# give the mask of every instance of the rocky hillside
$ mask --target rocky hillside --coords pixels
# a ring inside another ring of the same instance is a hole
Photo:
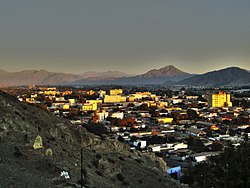
[[[66,120],[57,117],[36,107],[19,103],[15,98],[4,93],[0,92],[0,176],[0,187],[16,187],[20,188],[25,187],[36,188],[49,187],[80,187],[80,148],[83,148],[84,180],[84,187],[112,188],[113,187],[156,187],[158,188],[169,187],[173,188],[182,186],[166,175],[165,163],[154,156],[150,154],[143,154],[139,152],[130,152],[127,146],[114,140],[103,137],[101,138],[88,132],[83,128],[75,127]]]

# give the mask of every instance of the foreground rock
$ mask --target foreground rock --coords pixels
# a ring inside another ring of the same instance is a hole
[[[36,107],[19,103],[15,98],[4,93],[0,93],[0,187],[21,187],[80,187],[80,179],[81,175],[80,168],[80,148],[83,147],[83,160],[84,168],[82,172],[84,176],[84,187],[110,188],[115,187],[155,187],[159,188],[164,187],[182,187],[178,183],[169,177],[164,170],[165,166],[164,161],[160,160],[151,154],[143,154],[137,151],[131,152],[127,146],[114,140],[98,137],[88,132],[83,128],[75,127],[66,120],[54,116]]]

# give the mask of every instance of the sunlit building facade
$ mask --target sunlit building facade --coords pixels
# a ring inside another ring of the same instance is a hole
[[[232,103],[230,99],[231,98],[230,94],[224,92],[220,92],[216,94],[212,94],[209,96],[209,100],[208,100],[210,108],[211,107],[232,107]]]

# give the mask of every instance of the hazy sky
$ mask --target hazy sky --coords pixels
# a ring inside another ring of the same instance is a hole
[[[88,71],[97,71],[118,70],[132,74],[141,73],[153,68],[159,68],[171,64],[185,71],[192,73],[200,73],[229,66],[239,66],[250,70],[250,0],[39,0],[1,0],[0,5],[0,69],[15,71],[26,69],[46,69],[51,71],[77,73]]]

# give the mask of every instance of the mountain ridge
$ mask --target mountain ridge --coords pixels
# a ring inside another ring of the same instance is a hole
[[[175,67],[176,66],[170,65],[168,65],[164,67],[159,69],[153,69],[146,72],[146,73],[135,76],[127,77],[123,77],[115,79],[105,80],[99,80],[93,83],[96,84],[107,84],[126,85],[139,85],[154,84],[158,85],[162,84],[166,81],[179,81],[181,80],[192,76],[192,74],[187,73],[180,70]],[[73,83],[73,84],[78,85],[90,84],[90,82],[86,79],[82,79],[74,82]]]
[[[245,85],[249,85],[249,77],[250,71],[235,66],[217,70],[212,71],[202,74],[191,74],[183,71],[179,69],[172,65],[168,65],[159,69],[153,69],[146,72],[146,73],[134,76],[131,76],[125,73],[118,71],[110,71],[102,72],[88,71],[78,75],[74,74],[60,73],[50,72],[46,70],[25,70],[17,72],[8,72],[0,69],[0,85],[5,86],[36,85],[163,85],[167,86],[176,85],[204,86],[218,86],[222,85],[226,86]]]
[[[202,74],[194,76],[190,78],[185,79],[176,83],[178,85],[182,85],[201,86],[238,86],[249,85],[250,79],[250,75],[249,71],[234,66],[232,67],[228,67],[223,69],[212,71]]]
[[[26,70],[15,72],[9,72],[2,70],[0,70],[0,85],[12,86],[27,85],[33,85],[31,84],[40,85],[66,85],[71,83],[77,80],[84,79],[89,79],[94,78],[103,79],[114,78],[125,77],[130,76],[125,73],[117,71],[95,72],[87,72],[78,75],[74,74],[52,72],[50,72],[46,70]]]

